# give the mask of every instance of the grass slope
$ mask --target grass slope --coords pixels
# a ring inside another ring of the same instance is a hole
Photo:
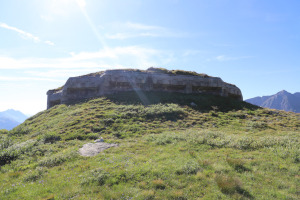
[[[299,177],[300,147],[299,143],[300,115],[298,114],[259,108],[246,103],[216,96],[161,93],[124,93],[95,99],[71,105],[59,105],[33,116],[11,131],[0,131],[0,199],[296,199],[299,195]],[[94,157],[80,157],[77,152],[81,146],[101,136],[108,143],[120,143],[119,147],[108,149]],[[192,102],[198,106],[191,106]]]

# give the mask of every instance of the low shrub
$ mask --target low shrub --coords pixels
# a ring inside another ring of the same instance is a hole
[[[199,164],[200,163],[195,162],[197,161],[195,161],[193,160],[189,161],[179,169],[175,172],[180,175],[181,174],[188,174],[186,175],[192,174],[196,174],[198,171],[202,170]]]
[[[8,134],[10,132],[8,130],[4,129],[0,129],[0,137],[1,139],[1,134],[4,135],[4,134]]]
[[[11,139],[7,138],[9,137],[5,137],[1,139],[0,140],[0,151],[1,151],[7,148],[13,144]]]
[[[147,140],[153,142],[158,145],[164,145],[174,143],[176,143],[180,141],[184,141],[186,139],[182,136],[184,135],[175,134],[171,133],[164,133],[166,134],[155,135],[151,135],[147,137]]]
[[[241,181],[237,178],[235,178],[231,176],[221,175],[217,175],[215,179],[216,182],[222,193],[227,194],[233,194],[239,190],[241,190],[242,186],[242,185]]]
[[[236,144],[236,148],[244,150],[248,150],[255,149],[256,145],[255,144],[256,141],[253,138],[245,136],[243,137],[242,137],[238,139]]]
[[[158,180],[153,180],[152,183],[154,188],[157,189],[165,189],[166,187],[166,186],[165,182],[161,179],[156,179]]]
[[[141,193],[141,199],[148,200],[156,199],[155,198],[155,192],[152,190],[143,190]]]
[[[239,172],[250,171],[250,169],[248,169],[248,168],[244,166],[245,162],[243,160],[239,159],[226,158],[227,163],[237,171]]]
[[[174,190],[176,191],[172,191],[170,194],[170,199],[175,200],[186,200],[187,198],[185,196],[183,191],[181,190]]]
[[[10,178],[16,178],[20,177],[23,173],[24,172],[18,171],[14,172],[9,172],[8,175]]]
[[[7,164],[16,159],[23,154],[24,154],[30,151],[36,143],[38,141],[34,140],[28,140],[28,141],[20,143],[13,144],[9,143],[6,142],[4,146],[5,146],[6,144],[7,148],[2,149],[0,152],[0,166]],[[7,146],[8,144],[9,146]]]
[[[24,176],[23,181],[26,182],[33,182],[43,177],[44,175],[47,171],[45,168],[41,167],[37,167],[35,170],[31,171],[31,170]]]
[[[87,185],[95,183],[98,185],[103,185],[108,178],[109,178],[109,174],[102,169],[100,168],[96,169],[94,169],[85,174],[86,175],[81,176],[82,179],[81,182],[82,185]]]
[[[258,121],[250,121],[247,123],[247,127],[250,129],[266,129],[268,127],[267,123]]]
[[[70,160],[76,157],[77,157],[77,153],[72,151],[70,152],[64,153],[64,152],[52,155],[53,156],[47,157],[38,162],[39,167],[40,166],[51,167],[59,165],[68,160]]]
[[[160,118],[160,120],[173,120],[179,118],[180,118],[185,114],[184,109],[179,106],[179,105],[171,103],[169,104],[165,104],[157,103],[159,104],[148,105],[150,106],[138,105],[132,105],[120,106],[117,108],[118,112],[122,113],[121,116],[123,118],[130,118],[134,116],[138,116],[148,118],[146,119],[151,119]]]
[[[24,127],[23,125],[19,125],[21,126],[18,126],[13,129],[8,133],[12,135],[19,136],[26,135],[30,133],[30,129],[26,126]]]
[[[61,139],[61,138],[58,134],[54,133],[47,133],[43,135],[41,139],[44,144],[49,143],[53,144],[54,143],[57,141],[60,141]]]

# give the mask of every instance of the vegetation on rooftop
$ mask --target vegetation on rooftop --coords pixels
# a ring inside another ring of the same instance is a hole
[[[174,70],[168,70],[164,68],[157,68],[151,67],[146,70],[134,69],[129,68],[127,69],[119,69],[121,70],[133,72],[154,72],[166,74],[175,75],[189,75],[193,76],[210,77],[207,74],[194,72],[195,71]],[[103,74],[106,71],[101,71],[99,72],[92,73],[85,75],[84,75],[80,77],[87,76],[95,76]]]
[[[55,89],[52,89],[52,91],[57,92],[63,89],[64,85],[62,86],[61,86]]]
[[[141,93],[127,92],[69,105],[57,105],[30,118],[11,131],[0,130],[0,199],[299,199],[299,181],[300,145],[299,141],[300,125],[300,114],[260,108],[244,102],[233,100],[229,98],[206,95],[177,94],[157,92]],[[119,143],[118,147],[108,149],[94,157],[81,157],[77,152],[82,145],[92,141],[102,136],[107,143]]]
[[[156,68],[150,67],[152,68],[147,69],[147,71],[150,71],[168,74],[175,75],[189,75],[194,76],[209,77],[207,74],[200,73],[202,74],[193,71],[177,70],[168,70],[164,68]]]

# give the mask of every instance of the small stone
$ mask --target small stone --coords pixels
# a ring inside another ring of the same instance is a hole
[[[96,139],[94,142],[96,143],[100,142],[104,142],[104,139],[101,137],[100,139]]]
[[[196,107],[197,105],[197,104],[193,102],[192,101],[190,105],[193,107]]]

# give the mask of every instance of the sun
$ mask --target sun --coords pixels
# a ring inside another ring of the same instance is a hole
[[[61,16],[70,16],[79,11],[79,10],[84,11],[85,11],[86,5],[86,0],[48,0],[50,1],[46,1],[42,4],[44,8],[45,7],[48,12],[43,14],[44,18],[54,18],[52,17],[56,15]]]
[[[84,0],[76,0],[77,3],[80,8],[85,8],[86,4],[86,1]]]

